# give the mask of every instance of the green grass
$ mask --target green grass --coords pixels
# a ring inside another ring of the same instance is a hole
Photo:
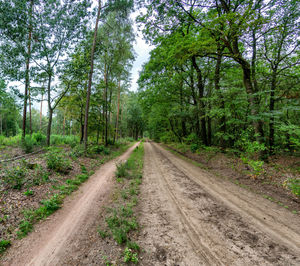
[[[0,254],[4,252],[11,244],[12,243],[8,240],[4,240],[0,239]]]
[[[74,191],[78,189],[80,185],[88,179],[94,172],[93,170],[88,172],[85,166],[81,164],[81,170],[82,174],[77,175],[74,179],[66,179],[64,185],[56,186],[52,187],[58,192],[48,199],[42,200],[40,207],[34,210],[27,209],[23,211],[24,219],[20,222],[17,233],[18,238],[22,238],[26,236],[30,232],[33,230],[33,225],[38,221],[46,218],[57,210],[62,207],[63,200],[66,196],[71,194]],[[56,149],[51,149],[50,151],[52,163],[56,165],[57,162],[57,158],[54,158],[56,154],[61,160],[63,155],[60,150]],[[116,157],[127,149],[129,145],[125,145],[121,147],[120,146],[120,150],[115,152],[104,158],[105,162],[113,158],[112,156]],[[23,193],[28,196],[32,194],[30,189]],[[56,166],[52,166],[57,170]],[[49,158],[49,153],[46,157]]]
[[[141,248],[136,243],[131,241],[130,235],[133,230],[138,230],[139,226],[135,215],[134,206],[136,206],[138,200],[137,196],[139,192],[139,186],[142,181],[143,157],[144,155],[143,143],[139,147],[135,148],[126,163],[118,164],[115,176],[118,182],[122,183],[122,189],[117,191],[114,195],[114,200],[117,205],[113,208],[107,208],[108,213],[105,218],[107,229],[100,232],[98,231],[101,237],[108,235],[107,231],[109,231],[109,235],[120,245],[125,245],[125,248],[123,252],[123,262],[128,263],[138,263],[138,252]]]

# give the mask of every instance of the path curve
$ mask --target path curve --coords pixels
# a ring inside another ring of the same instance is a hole
[[[68,248],[79,235],[85,232],[98,216],[101,207],[109,195],[113,186],[113,179],[117,162],[127,160],[134,148],[140,143],[137,143],[130,148],[122,155],[117,158],[110,161],[101,166],[80,188],[69,197],[65,199],[63,207],[46,220],[35,226],[35,230],[27,237],[19,241],[9,250],[0,263],[2,265],[14,265],[18,266],[25,265],[34,265],[38,266],[47,265],[58,265],[64,260],[64,256],[68,256]]]

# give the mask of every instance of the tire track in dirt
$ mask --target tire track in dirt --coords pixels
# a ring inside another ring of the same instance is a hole
[[[136,143],[133,147],[129,148],[125,153],[117,158],[106,163],[97,170],[95,174],[89,178],[89,180],[80,187],[79,190],[66,199],[63,208],[59,210],[51,216],[45,221],[37,225],[34,232],[14,245],[0,261],[0,265],[14,265],[18,266],[23,265],[61,265],[65,258],[70,256],[69,251],[74,243],[85,234],[98,216],[99,210],[104,202],[107,198],[113,186],[113,178],[116,168],[116,162],[122,160],[126,160],[134,148],[140,143]]]
[[[233,184],[225,180],[216,177],[198,167],[179,158],[156,144],[154,144],[157,150],[175,166],[181,170],[187,177],[207,191],[207,192],[223,202],[230,208],[239,213],[256,226],[276,239],[276,241],[282,242],[287,246],[300,254],[300,237],[299,233],[300,223],[299,216],[293,214],[287,210],[271,202]]]
[[[299,265],[299,249],[295,249],[294,244],[289,245],[289,240],[281,242],[282,236],[273,239],[273,234],[269,234],[268,230],[262,230],[253,223],[253,219],[247,219],[239,209],[226,204],[227,200],[223,201],[223,196],[215,197],[216,193],[211,191],[213,187],[207,188],[207,183],[204,187],[201,182],[208,177],[201,170],[201,169],[176,157],[155,144],[154,145],[147,143],[145,146],[146,150],[145,165],[151,161],[152,178],[161,185],[160,191],[165,191],[168,195],[169,202],[176,206],[176,211],[191,242],[190,246],[194,247],[197,246],[199,260],[197,264],[190,263],[186,265],[221,265],[219,264],[231,265]],[[214,182],[228,193],[215,177],[205,181],[209,182]],[[155,197],[166,198],[166,195],[156,192]],[[297,243],[298,232],[294,230],[295,243]],[[150,172],[145,169],[145,179]],[[146,226],[145,230],[151,232],[151,229]],[[166,211],[161,208],[157,212],[161,212]],[[192,174],[190,168],[194,168]],[[153,197],[148,200],[154,200]],[[151,205],[151,201],[147,204]]]

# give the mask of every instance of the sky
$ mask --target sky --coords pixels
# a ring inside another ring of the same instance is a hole
[[[134,22],[133,26],[135,34],[136,34],[136,41],[134,44],[134,49],[136,53],[136,59],[133,65],[132,72],[131,70],[132,75],[132,79],[131,88],[132,91],[136,91],[138,87],[137,81],[139,77],[139,73],[142,69],[143,64],[147,62],[150,57],[150,52],[153,48],[143,40],[141,31],[140,33],[135,22],[136,17],[140,14],[140,10],[139,10],[132,13],[131,18]]]

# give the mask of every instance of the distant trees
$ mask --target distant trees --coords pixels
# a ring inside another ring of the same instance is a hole
[[[129,81],[129,73],[134,56],[133,47],[134,36],[129,15],[133,7],[133,0],[109,0],[103,4],[99,1],[98,15],[96,20],[99,24],[93,34],[89,25],[92,0],[77,0],[31,1],[0,0],[0,31],[1,35],[0,44],[0,76],[5,80],[24,84],[24,91],[15,85],[14,90],[19,98],[13,97],[6,89],[1,91],[0,121],[2,125],[0,134],[5,134],[4,125],[9,117],[3,102],[12,108],[16,107],[16,112],[20,111],[16,102],[22,99],[23,118],[22,129],[23,138],[27,132],[41,130],[47,134],[47,145],[50,145],[51,132],[53,127],[55,133],[66,134],[78,134],[87,147],[88,133],[96,135],[96,142],[102,140],[106,144],[113,142],[121,135],[123,112],[123,97],[127,92]],[[48,116],[47,121],[42,114],[43,104],[46,100]],[[41,104],[39,118],[36,108],[32,108],[32,102]],[[14,120],[16,127],[12,134],[18,134],[20,120]],[[47,122],[46,132],[44,126]],[[54,119],[54,128],[52,124]]]

